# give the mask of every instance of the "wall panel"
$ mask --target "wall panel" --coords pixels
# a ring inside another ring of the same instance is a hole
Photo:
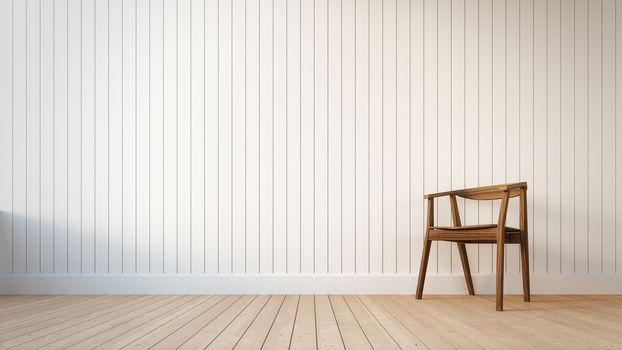
[[[414,274],[418,271],[425,210],[422,193],[505,182],[528,181],[531,270],[538,274],[614,274],[622,271],[620,132],[620,112],[621,8],[616,0],[442,0],[257,0],[13,1],[0,2],[0,145],[0,272],[20,274],[332,274]],[[462,274],[455,245],[434,243],[429,268],[432,275]],[[464,223],[496,222],[499,203],[458,202]],[[473,274],[486,275],[494,272],[495,251],[489,246],[468,246]],[[439,199],[435,219],[443,226],[451,223],[448,201]],[[506,256],[506,272],[520,272],[518,248],[510,247]],[[518,206],[513,202],[509,213],[518,215]]]

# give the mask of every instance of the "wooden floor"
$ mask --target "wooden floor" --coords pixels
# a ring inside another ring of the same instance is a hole
[[[505,312],[495,312],[494,296],[424,296],[424,300],[416,300],[411,296],[120,296],[24,296],[2,295],[0,299],[0,348],[31,349],[92,349],[148,349],[199,349],[203,348],[218,349],[283,349],[287,348],[304,349],[396,349],[400,348],[461,349],[521,349],[530,348],[553,349],[622,348],[622,296],[534,296],[532,303],[523,303],[520,296],[506,296]]]

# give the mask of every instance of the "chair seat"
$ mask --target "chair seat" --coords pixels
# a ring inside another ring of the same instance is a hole
[[[466,243],[497,243],[497,224],[483,224],[481,225],[453,226],[436,226],[430,227],[429,240],[446,241]],[[516,244],[520,244],[520,229],[505,226],[505,243]]]
[[[491,228],[495,228],[498,226],[495,224],[481,224],[479,225],[458,226],[432,226],[431,229],[453,230],[461,230],[459,231],[466,230],[484,229]]]

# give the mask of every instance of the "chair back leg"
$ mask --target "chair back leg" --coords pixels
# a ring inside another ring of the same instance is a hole
[[[522,271],[523,287],[524,301],[529,303],[530,299],[530,292],[529,269],[528,229],[527,201],[527,197],[526,190],[522,189],[520,193],[520,222],[521,240],[520,244],[521,252],[521,267]]]
[[[474,295],[474,291],[472,279],[469,266],[468,257],[464,243],[458,243],[458,250],[460,257],[463,269],[469,295]],[[454,195],[450,195],[450,201],[452,217],[453,224],[456,228],[462,226],[457,203],[456,196]]]
[[[469,295],[475,295],[474,290],[472,278],[466,248],[464,243],[457,243],[459,253],[464,273],[467,288]]]

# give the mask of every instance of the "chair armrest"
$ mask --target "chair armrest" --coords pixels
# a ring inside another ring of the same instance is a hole
[[[435,193],[426,194],[422,197],[425,199],[430,199],[440,197],[448,196],[454,194],[459,191],[455,190],[457,191],[450,191]]]

